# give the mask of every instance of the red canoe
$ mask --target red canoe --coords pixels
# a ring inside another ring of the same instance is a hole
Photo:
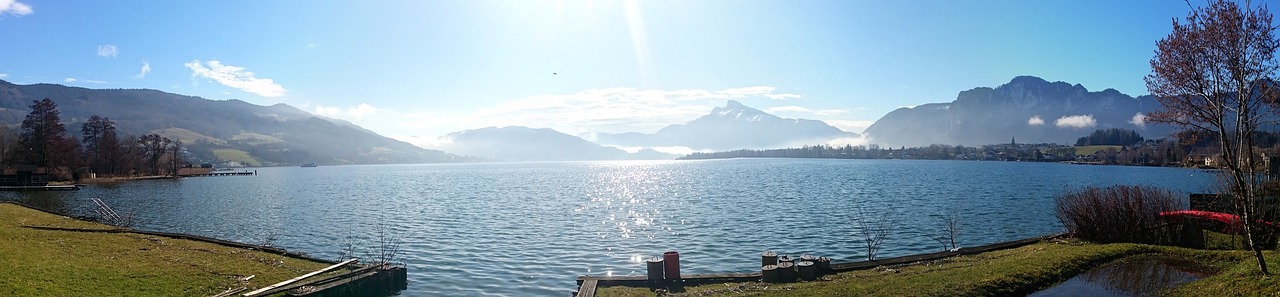
[[[1180,220],[1193,219],[1204,219],[1216,221],[1223,223],[1227,225],[1225,232],[1230,233],[1238,233],[1242,230],[1239,216],[1232,214],[1217,212],[1194,210],[1179,210],[1175,211],[1164,211],[1159,214],[1160,217]],[[1261,223],[1268,227],[1275,229],[1280,229],[1276,224],[1267,221],[1257,220],[1257,222]]]

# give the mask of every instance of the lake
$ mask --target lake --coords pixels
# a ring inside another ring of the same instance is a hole
[[[670,250],[679,250],[683,274],[758,271],[760,253],[769,250],[792,255],[811,253],[841,262],[861,260],[866,256],[853,226],[855,210],[897,214],[902,224],[885,241],[880,258],[941,250],[941,246],[929,236],[943,232],[936,217],[951,213],[959,214],[959,246],[972,246],[1063,232],[1053,213],[1053,196],[1078,187],[1140,184],[1166,187],[1186,199],[1185,193],[1210,191],[1214,174],[1192,169],[1077,165],[1049,163],[953,161],[785,159],[732,159],[691,161],[550,162],[257,168],[258,175],[140,181],[109,185],[92,185],[75,192],[0,193],[7,199],[78,215],[93,215],[91,198],[100,198],[119,212],[133,212],[139,229],[188,233],[251,243],[265,243],[327,259],[338,259],[353,241],[356,256],[376,254],[378,234],[389,234],[403,241],[396,259],[409,265],[409,287],[405,296],[434,295],[565,296],[574,291],[577,274],[645,275],[645,258]]]

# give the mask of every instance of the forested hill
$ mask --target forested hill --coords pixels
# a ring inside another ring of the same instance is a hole
[[[146,89],[91,89],[51,84],[18,85],[0,79],[0,124],[15,127],[21,123],[33,101],[48,98],[56,103],[69,133],[78,138],[81,126],[92,114],[106,117],[115,122],[120,135],[156,134],[184,142],[196,161],[216,161],[214,152],[245,152],[251,160],[247,163],[273,164],[293,164],[304,163],[337,164],[414,163],[454,161],[458,157],[438,151],[429,150],[379,135],[345,121],[319,117],[285,104],[261,106],[238,100],[213,100]]]

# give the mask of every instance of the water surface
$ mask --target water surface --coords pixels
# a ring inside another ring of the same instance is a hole
[[[645,275],[644,259],[672,249],[681,252],[682,273],[750,272],[758,269],[759,254],[767,249],[794,256],[804,253],[827,256],[838,262],[859,260],[865,255],[853,226],[855,209],[898,214],[903,224],[885,241],[881,257],[938,251],[941,245],[928,237],[942,231],[933,217],[954,212],[960,214],[960,246],[973,246],[1061,232],[1062,228],[1053,215],[1053,196],[1074,187],[1140,184],[1167,187],[1179,193],[1206,191],[1213,175],[1187,169],[1006,162],[788,159],[734,159],[726,160],[635,162],[558,162],[257,168],[259,175],[143,181],[88,187],[81,191],[57,193],[5,193],[7,198],[74,214],[93,215],[89,198],[101,198],[117,210],[134,212],[140,229],[189,233],[252,243],[270,242],[280,247],[334,260],[342,255],[347,242],[356,242],[356,256],[375,254],[380,229],[403,240],[397,260],[409,264],[409,295],[447,295],[564,296],[575,290],[574,276],[585,274]]]

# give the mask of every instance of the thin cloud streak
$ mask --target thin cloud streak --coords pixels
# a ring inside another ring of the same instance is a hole
[[[287,91],[284,87],[275,83],[272,79],[262,78],[257,78],[253,72],[247,71],[246,68],[222,64],[220,61],[214,60],[203,62],[197,59],[184,64],[189,69],[192,71],[192,77],[202,77],[214,80],[225,86],[266,97],[277,97],[285,95]]]
[[[146,74],[147,74],[152,71],[149,62],[143,60],[143,64],[138,75],[134,76],[137,78],[145,78]]]

